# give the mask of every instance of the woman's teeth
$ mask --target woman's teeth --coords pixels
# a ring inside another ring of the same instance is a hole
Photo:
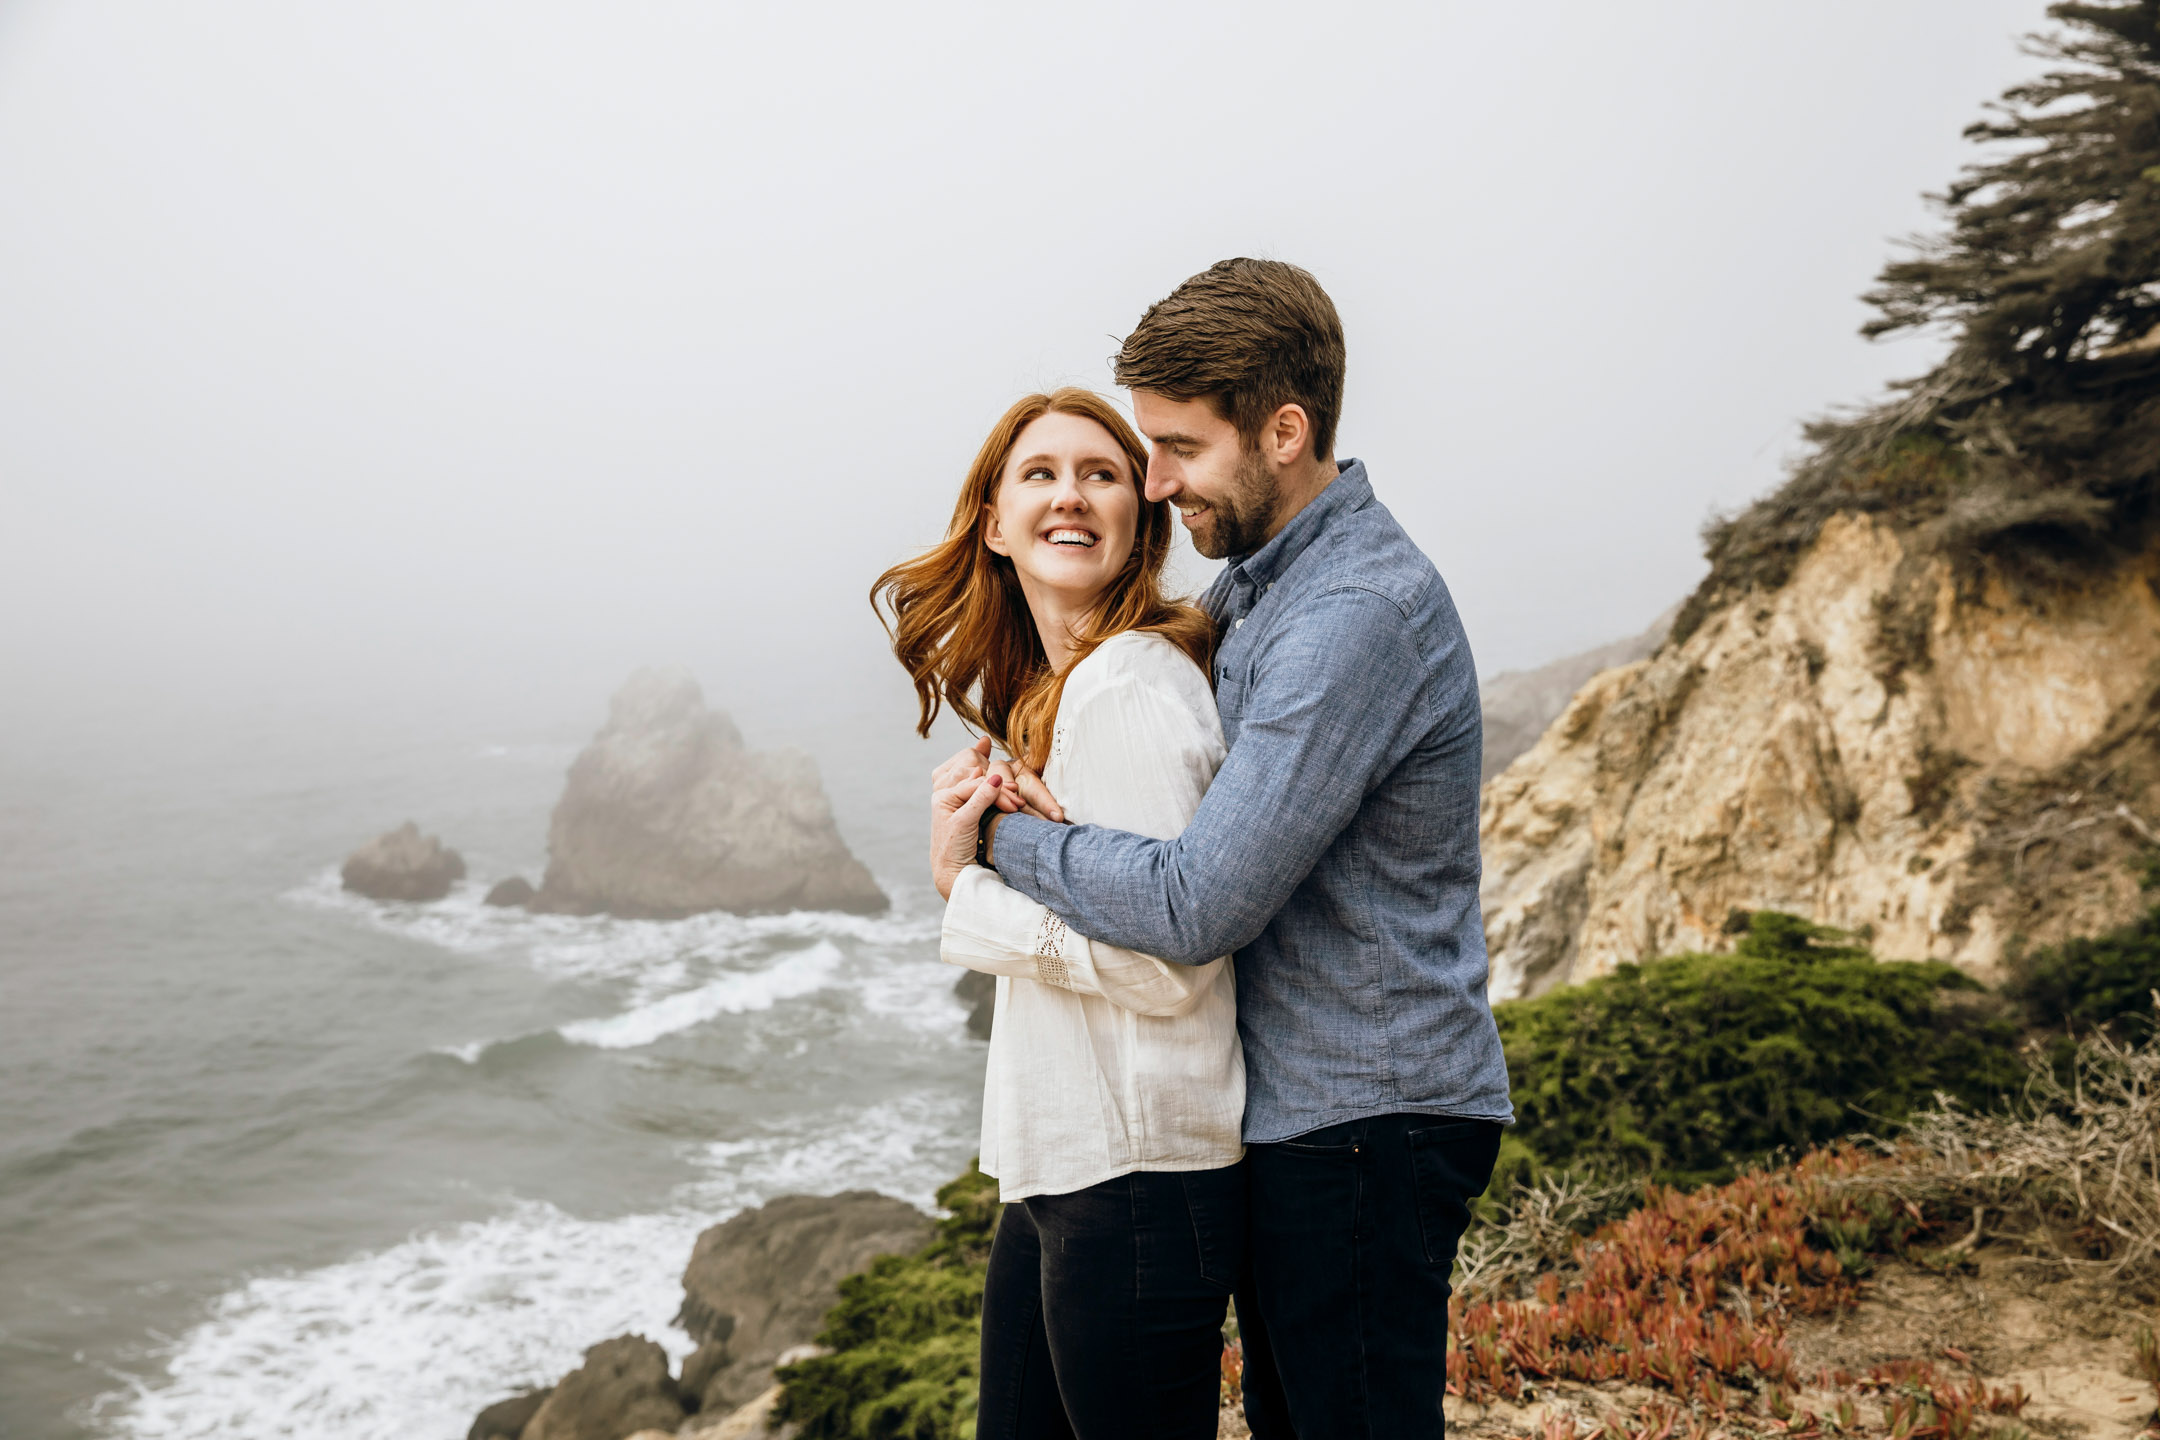
[[[1095,537],[1087,532],[1078,530],[1054,530],[1048,533],[1048,542],[1055,545],[1074,545],[1092,549],[1096,542]]]

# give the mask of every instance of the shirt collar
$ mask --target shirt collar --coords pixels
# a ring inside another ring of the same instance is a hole
[[[1372,498],[1372,490],[1362,460],[1354,458],[1338,463],[1338,475],[1277,534],[1252,554],[1232,562],[1232,566],[1257,592],[1272,584],[1312,544],[1336,516],[1358,508]]]

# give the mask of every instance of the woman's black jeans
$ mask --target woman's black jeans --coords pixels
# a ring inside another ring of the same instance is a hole
[[[1222,1326],[1246,1247],[1246,1183],[1242,1165],[1207,1171],[1131,1173],[1069,1194],[1036,1197],[1006,1206],[992,1247],[984,1298],[978,1440],[1210,1440],[1217,1434]]]

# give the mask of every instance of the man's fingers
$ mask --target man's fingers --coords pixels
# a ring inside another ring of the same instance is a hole
[[[1019,797],[1034,812],[1047,819],[1062,823],[1066,819],[1063,810],[1039,776],[1025,766],[1019,766],[1014,781]]]

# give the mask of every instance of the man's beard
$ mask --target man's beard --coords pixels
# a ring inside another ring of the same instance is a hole
[[[1279,501],[1275,479],[1259,452],[1243,449],[1227,495],[1209,503],[1213,521],[1204,538],[1197,533],[1193,537],[1196,550],[1205,558],[1218,559],[1249,555],[1269,539]]]

